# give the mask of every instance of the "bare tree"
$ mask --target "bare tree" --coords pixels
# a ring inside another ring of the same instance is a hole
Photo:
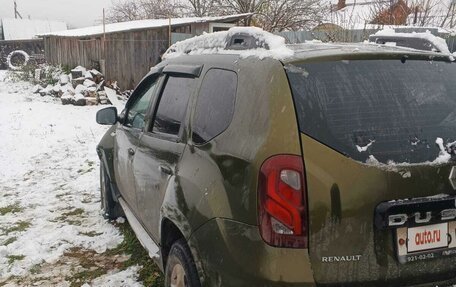
[[[113,0],[112,8],[109,9],[107,14],[106,21],[110,23],[147,19],[156,19],[172,17],[181,17],[184,13],[185,6],[178,2],[174,2],[173,0]]]
[[[358,9],[358,6],[364,5],[363,2],[359,3],[356,0],[351,3],[343,6],[342,8],[337,5],[329,5],[329,14],[326,15],[327,21],[334,24],[343,29],[355,29],[362,25],[370,24],[371,21],[375,12],[376,11],[370,11],[367,9]],[[378,8],[376,6],[375,10]]]
[[[218,10],[220,14],[242,14],[247,13],[258,14],[262,10],[262,6],[268,3],[271,0],[218,0],[219,7]],[[245,26],[249,26],[255,23],[251,17],[247,17],[244,22]]]
[[[144,11],[145,16],[150,19],[156,19],[172,17],[175,18],[184,16],[185,10],[187,7],[178,1],[172,0],[140,0],[141,7]]]
[[[140,8],[137,2],[131,1],[123,1],[119,0],[112,2],[112,7],[107,11],[106,22],[110,23],[129,21],[142,19],[141,18]]]
[[[320,0],[218,0],[220,4],[218,8],[221,14],[235,14],[252,13],[252,16],[247,18],[244,23],[247,26],[253,25],[261,27],[268,31],[274,31],[295,30],[308,28],[313,24],[319,23],[322,18],[323,13],[323,9],[321,9]]]
[[[287,30],[298,30],[311,28],[322,21],[323,15],[319,0],[277,0],[275,1],[268,1],[263,4],[257,13],[256,17],[257,21],[264,30],[281,32]]]
[[[188,0],[189,5],[188,9],[191,15],[193,15],[197,17],[212,16],[216,15],[221,11],[217,10],[218,6],[215,0]]]
[[[440,27],[447,27],[451,29],[455,27],[456,25],[456,1],[451,1],[447,6],[445,10],[446,10],[440,24]]]
[[[440,13],[437,11],[439,7],[438,5],[440,0],[409,0],[408,3],[412,10],[412,17],[410,17],[409,24],[416,25],[414,26],[419,26],[438,25],[436,22],[436,14]]]

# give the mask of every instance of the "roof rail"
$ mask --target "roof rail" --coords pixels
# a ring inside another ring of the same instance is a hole
[[[270,33],[255,27],[233,27],[227,31],[208,33],[181,41],[174,44],[163,54],[162,58],[166,59],[184,55],[207,54],[240,54],[246,56],[257,56],[261,58],[270,57],[280,59],[292,56],[294,52],[286,46],[284,38]]]

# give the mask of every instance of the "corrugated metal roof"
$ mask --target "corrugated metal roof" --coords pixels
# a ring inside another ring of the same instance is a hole
[[[58,21],[39,20],[19,19],[14,19],[6,18],[1,20],[3,29],[3,40],[23,40],[37,38],[36,35],[49,32],[66,30],[68,25],[64,22]]]
[[[148,19],[146,20],[141,20],[109,24],[105,25],[105,29],[106,33],[112,33],[154,28],[165,27],[169,25],[169,19]],[[171,18],[171,25],[173,26],[196,23],[215,22],[226,22],[244,18],[253,15],[250,13],[241,14],[216,17],[200,17],[178,18]],[[44,33],[39,36],[50,36],[73,37],[79,37],[99,35],[103,34],[103,24],[98,26],[94,26],[76,29],[48,33]]]

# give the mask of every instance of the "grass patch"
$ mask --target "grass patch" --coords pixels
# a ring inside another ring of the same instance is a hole
[[[131,266],[137,265],[141,266],[138,279],[142,281],[145,286],[156,287],[164,287],[164,277],[159,268],[155,263],[149,256],[146,250],[142,246],[128,223],[124,223],[126,224],[117,225],[120,229],[124,236],[124,240],[119,246],[114,249],[106,252],[113,254],[113,255],[126,253],[126,254],[130,255],[130,259],[129,259],[123,263],[123,270]]]
[[[9,205],[5,207],[0,208],[0,215],[2,216],[8,213],[14,213],[21,212],[23,210],[18,203],[10,205]]]
[[[67,223],[71,225],[79,226],[83,223],[77,218],[84,214],[84,209],[80,208],[79,208],[63,213],[62,214],[62,215],[56,218],[54,222],[58,222],[59,221]],[[72,219],[68,217],[76,217],[76,219]]]
[[[55,195],[56,198],[60,198],[71,195],[71,193],[69,192],[66,192],[62,193]]]
[[[7,257],[8,261],[8,265],[9,263],[10,265],[16,261],[18,261],[23,259],[26,257],[23,255],[10,255],[8,256]]]
[[[16,241],[17,239],[17,237],[11,237],[9,238],[2,243],[2,245],[6,246]]]
[[[101,276],[107,273],[107,271],[102,268],[98,268],[94,270],[85,270],[75,274],[68,278],[65,279],[70,282],[70,287],[79,287],[83,285],[87,282],[90,282],[96,278]]]
[[[76,259],[78,263],[84,270],[78,272],[72,275],[65,278],[66,281],[70,282],[70,287],[79,287],[86,283],[89,283],[96,278],[101,276],[107,273],[108,271],[116,269],[121,269],[121,263],[116,261],[115,258],[110,257],[105,254],[98,254],[91,250],[87,250],[79,248],[73,248],[64,254],[67,257],[71,258]]]
[[[31,223],[24,221],[19,221],[11,227],[4,229],[3,230],[6,235],[12,232],[17,232],[24,231],[30,227],[31,225]]]
[[[98,236],[103,234],[104,233],[100,233],[93,231],[89,231],[91,232],[81,232],[78,234],[84,235],[89,237],[93,237]]]
[[[84,213],[84,209],[80,208],[78,208],[73,210],[62,214],[62,216],[68,217],[69,216],[73,216],[82,215]]]
[[[66,222],[70,225],[77,226],[81,226],[82,224],[83,223],[79,220],[66,220]]]
[[[90,167],[86,169],[80,169],[76,172],[79,173],[81,175],[83,175],[87,173],[91,172],[96,168],[92,167]]]
[[[39,264],[37,264],[31,267],[29,272],[31,273],[29,274],[35,275],[40,273],[41,271],[41,265]]]

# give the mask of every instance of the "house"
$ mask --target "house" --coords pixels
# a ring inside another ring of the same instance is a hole
[[[375,29],[385,25],[430,27],[451,29],[456,26],[456,1],[450,0],[423,0],[419,1],[399,0],[328,0],[327,5],[328,13],[323,25],[329,23],[337,25],[344,29]]]
[[[152,67],[160,61],[160,57],[167,49],[171,43],[207,32],[214,32],[228,29],[252,14],[248,13],[244,14],[216,17],[200,17],[165,19],[151,19],[117,23],[49,33],[40,36],[44,39],[45,49],[45,55],[47,62],[51,64],[72,67],[79,65],[89,68],[97,68],[101,70],[108,80],[116,80],[121,89],[132,89]]]
[[[330,0],[328,4],[329,8],[329,12],[327,17],[326,22],[337,25],[344,29],[364,29],[370,25],[405,25],[407,22],[407,18],[411,11],[407,4],[407,2],[403,0]]]

